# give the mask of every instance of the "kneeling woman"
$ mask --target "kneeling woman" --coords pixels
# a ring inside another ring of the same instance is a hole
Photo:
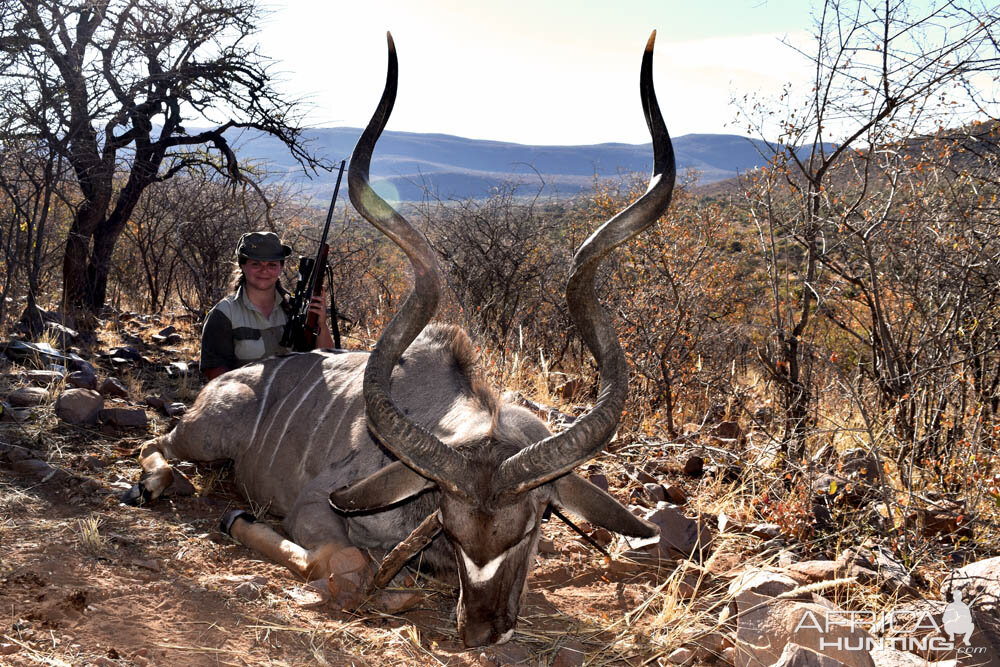
[[[200,370],[210,380],[227,371],[264,358],[292,351],[279,345],[285,325],[288,320],[289,295],[278,282],[285,261],[292,249],[281,242],[277,235],[271,232],[250,232],[242,236],[237,247],[237,258],[240,271],[235,293],[226,297],[213,307],[206,319],[202,334]],[[317,339],[317,347],[333,347],[333,340],[325,317],[324,292],[313,298],[309,311],[319,315],[320,329]]]

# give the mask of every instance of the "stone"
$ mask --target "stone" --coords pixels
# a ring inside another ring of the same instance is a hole
[[[179,402],[172,402],[165,406],[164,411],[168,417],[176,417],[185,414],[187,410],[186,404]]]
[[[665,503],[658,503],[656,508],[646,514],[645,519],[657,525],[660,529],[660,537],[643,540],[628,540],[633,547],[628,556],[641,559],[645,556],[653,556],[659,559],[687,558],[691,557],[700,558],[703,552],[707,551],[711,538],[709,531],[703,523],[686,517],[676,508]]]
[[[6,402],[0,401],[0,421],[7,422],[25,422],[30,416],[30,410],[27,408],[15,408]]]
[[[663,502],[667,500],[667,497],[663,486],[657,483],[645,483],[643,486],[646,492],[647,496],[655,502]]]
[[[666,657],[667,663],[675,665],[682,665],[684,666],[693,664],[696,658],[696,652],[690,648],[683,647],[674,650]]]
[[[82,370],[78,370],[72,372],[67,375],[66,379],[67,385],[77,388],[97,390],[97,378],[96,374]]]
[[[682,505],[686,503],[688,499],[683,488],[676,484],[662,485],[667,500],[676,505]]]
[[[48,391],[40,387],[23,387],[10,392],[7,398],[7,402],[14,407],[32,407],[40,405],[44,403],[48,400]]]
[[[108,377],[102,382],[98,388],[98,390],[102,395],[123,398],[128,398],[129,393],[127,389],[121,381],[115,377]]]
[[[179,361],[181,362],[172,362],[166,365],[165,368],[167,375],[172,378],[179,378],[191,376],[194,372],[188,362]]]
[[[165,406],[169,403],[169,399],[161,396],[156,396],[151,395],[144,397],[145,404],[159,411],[165,411]]]
[[[603,474],[599,473],[595,473],[588,476],[588,480],[593,484],[605,492],[609,492],[609,485],[607,477]]]
[[[44,329],[47,335],[55,339],[61,348],[69,347],[70,344],[79,338],[79,332],[66,326],[57,322],[46,322]]]
[[[160,345],[176,344],[182,341],[183,337],[178,333],[171,333],[167,335],[155,334],[152,337],[153,341]]]
[[[636,479],[639,483],[644,485],[649,484],[659,484],[658,480],[655,477],[645,470],[641,468],[635,470]]]
[[[684,475],[693,476],[700,476],[704,470],[704,461],[703,457],[696,455],[691,455],[686,461],[683,468]]]
[[[811,650],[826,658],[831,658],[849,667],[875,667],[868,651],[850,649],[854,647],[870,645],[876,639],[858,625],[843,624],[827,621],[833,615],[841,616],[839,612],[826,605],[789,599],[778,599],[745,590],[737,600],[738,611],[735,662],[736,667],[755,667],[774,664],[781,659],[787,644],[794,643]]]
[[[744,435],[738,423],[734,421],[722,421],[711,428],[710,435],[714,438],[726,443],[741,440]]]
[[[954,571],[947,577],[942,587],[942,595],[949,601],[957,593],[969,604],[979,610],[1000,618],[1000,556],[970,563]]]
[[[842,667],[843,663],[833,658],[825,656],[812,650],[794,643],[789,643],[785,647],[779,659],[770,667]]]
[[[95,424],[104,404],[103,398],[98,392],[88,389],[68,389],[58,397],[55,404],[55,414],[65,421],[75,424]]]
[[[144,410],[137,408],[109,408],[99,410],[99,417],[101,422],[118,427],[144,427],[148,425],[148,419]]]
[[[136,349],[132,347],[126,347],[118,347],[103,353],[99,356],[110,358],[112,361],[115,359],[134,362],[141,361],[142,357],[141,353]]]
[[[61,381],[66,375],[65,370],[61,371],[57,370],[30,370],[23,373],[24,379],[33,385],[40,386],[46,386]]]

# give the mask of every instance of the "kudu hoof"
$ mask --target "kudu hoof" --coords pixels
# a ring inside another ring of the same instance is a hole
[[[219,526],[220,531],[231,537],[232,537],[231,530],[236,519],[241,518],[250,523],[256,522],[256,517],[253,515],[243,510],[237,509],[228,512],[221,517]]]
[[[119,497],[120,502],[129,506],[140,506],[149,502],[152,500],[152,493],[140,482],[135,484],[127,491],[122,493]]]
[[[328,586],[332,604],[340,609],[351,611],[357,609],[368,599],[373,587],[374,568],[371,562],[364,553],[355,547],[345,547],[332,555],[329,560],[330,573],[328,580]]]

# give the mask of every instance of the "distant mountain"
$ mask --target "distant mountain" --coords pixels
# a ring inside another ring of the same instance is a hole
[[[525,196],[534,194],[540,184],[539,175],[545,184],[543,195],[570,196],[591,189],[595,177],[608,178],[631,172],[649,173],[652,165],[651,144],[636,145],[613,143],[579,146],[542,146],[469,139],[447,135],[386,131],[379,141],[372,163],[371,174],[376,189],[394,200],[410,201],[424,199],[426,190],[443,199],[484,197],[501,182],[520,182]],[[691,169],[698,170],[701,185],[726,179],[764,164],[758,148],[765,148],[765,143],[734,135],[691,134],[673,138],[679,174]],[[309,180],[279,141],[265,134],[245,132],[238,137],[232,137],[243,160],[267,165],[273,180],[291,182],[318,196],[332,191],[336,173],[326,173]],[[359,128],[324,128],[307,132],[313,151],[332,162],[348,159],[361,132]]]

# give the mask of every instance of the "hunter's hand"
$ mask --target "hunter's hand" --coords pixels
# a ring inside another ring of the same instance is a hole
[[[327,300],[325,286],[318,294],[313,296],[309,306],[309,312],[317,315],[320,329],[316,339],[316,347],[321,348],[330,348],[334,347],[334,342],[327,322],[326,313],[326,306]]]

